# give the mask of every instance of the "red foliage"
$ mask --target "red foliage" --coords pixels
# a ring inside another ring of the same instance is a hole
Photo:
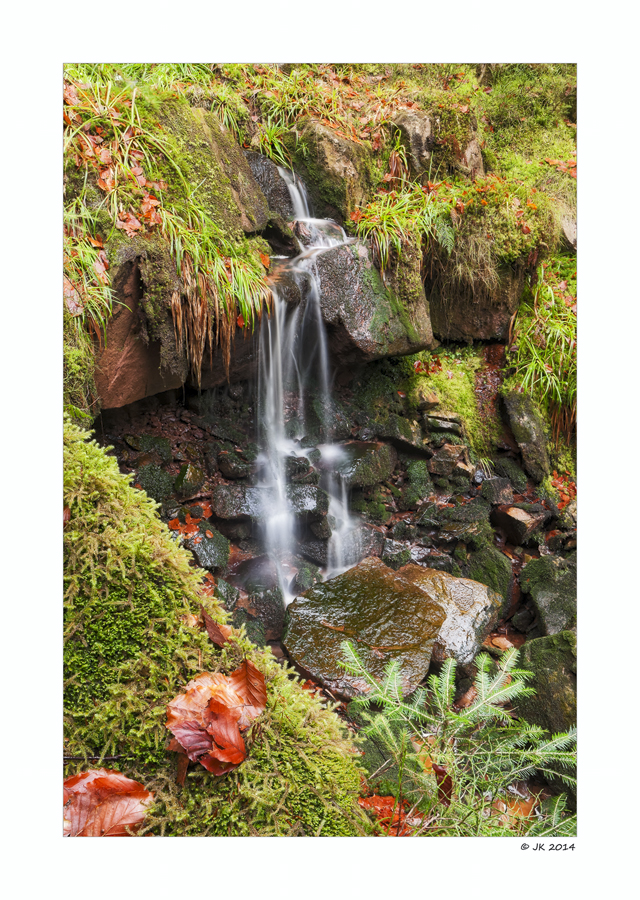
[[[142,784],[126,777],[117,771],[102,768],[88,770],[66,780],[63,786],[64,820],[64,836],[127,836],[139,828],[153,799],[153,793],[146,790]]]

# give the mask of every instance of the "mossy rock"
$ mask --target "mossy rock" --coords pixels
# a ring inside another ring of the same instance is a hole
[[[550,464],[543,419],[529,395],[515,391],[506,391],[502,396],[502,401],[507,414],[510,425],[521,452],[524,466],[528,474],[537,482],[541,482],[550,473]]]
[[[556,634],[527,641],[522,649],[519,663],[522,668],[532,671],[534,676],[530,684],[536,691],[535,695],[518,698],[516,706],[517,714],[529,722],[537,724],[552,734],[565,731],[576,725],[576,712],[577,640],[574,631],[563,631]]]
[[[489,546],[470,555],[467,570],[467,576],[476,581],[483,583],[502,596],[503,600],[503,612],[508,605],[513,578],[512,569],[509,559],[495,547]]]
[[[508,457],[504,457],[495,461],[495,468],[498,473],[508,479],[515,490],[521,493],[525,491],[527,487],[527,477],[518,464],[512,459]]]
[[[143,490],[154,500],[159,503],[165,502],[172,493],[174,484],[174,478],[160,467],[153,464],[141,466],[137,473],[137,480]]]
[[[520,586],[523,594],[531,596],[544,632],[547,636],[575,628],[577,620],[577,562],[575,557],[546,556],[532,560],[523,567],[520,577]]]
[[[254,647],[242,632],[234,631],[224,649],[215,648],[204,630],[187,624],[203,605],[215,622],[224,623],[226,616],[217,601],[200,593],[202,570],[191,568],[189,554],[178,546],[157,516],[157,505],[118,471],[117,464],[89,435],[66,420],[64,431],[64,501],[71,514],[64,531],[65,625],[65,671],[64,734],[67,777],[99,764],[100,755],[118,755],[118,769],[155,792],[155,800],[142,829],[158,835],[355,835],[368,833],[368,822],[357,803],[361,775],[355,749],[338,717],[301,688],[268,652]],[[229,673],[248,657],[265,676],[268,706],[245,737],[249,755],[237,769],[218,779],[196,765],[191,767],[183,789],[176,784],[175,755],[167,751],[166,706],[201,671]]]

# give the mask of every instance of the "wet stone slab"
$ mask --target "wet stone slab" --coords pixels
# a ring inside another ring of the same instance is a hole
[[[293,660],[304,670],[336,694],[349,698],[362,693],[367,685],[340,669],[341,643],[348,639],[353,640],[368,670],[376,677],[382,677],[386,664],[393,658],[400,662],[402,683],[405,694],[411,693],[426,674],[430,663],[432,647],[446,616],[444,607],[418,587],[400,576],[376,558],[367,558],[358,565],[336,578],[315,586],[294,600],[288,608],[284,643]]]

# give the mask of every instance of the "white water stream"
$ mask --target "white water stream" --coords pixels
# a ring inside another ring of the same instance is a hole
[[[328,547],[325,578],[337,575],[360,560],[359,522],[350,515],[347,486],[335,469],[346,453],[341,446],[332,442],[334,418],[327,339],[320,306],[320,283],[314,266],[317,255],[328,249],[349,242],[345,232],[334,221],[312,218],[304,185],[287,170],[278,169],[287,184],[293,205],[296,231],[304,248],[302,252],[285,264],[301,288],[303,301],[293,308],[279,297],[275,288],[272,315],[264,318],[260,338],[259,399],[260,442],[259,475],[263,496],[263,526],[265,545],[275,565],[286,605],[294,598],[291,586],[295,572],[291,558],[296,554],[296,518],[292,507],[287,462],[304,457],[309,459],[316,448],[305,441],[308,405],[315,399],[314,408],[322,421],[325,443],[318,447],[322,472],[320,487],[329,494],[328,521],[331,531]],[[288,419],[296,419],[295,428],[285,426]]]

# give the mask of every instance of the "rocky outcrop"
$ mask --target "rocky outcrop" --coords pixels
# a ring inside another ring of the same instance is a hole
[[[577,619],[577,568],[575,556],[567,558],[556,556],[548,556],[528,562],[522,570],[520,584],[523,594],[531,596],[543,634],[550,635],[575,628]]]
[[[433,644],[446,617],[443,607],[408,580],[400,577],[376,558],[368,558],[342,575],[314,587],[294,600],[288,608],[284,644],[295,663],[334,692],[344,697],[351,697],[366,691],[366,683],[345,673],[338,663],[341,658],[341,642],[354,638],[368,671],[380,678],[387,662],[394,659],[400,662],[400,676],[405,694],[411,693],[426,674],[429,666]]]
[[[327,327],[331,351],[338,368],[366,362],[388,356],[414,353],[432,347],[433,339],[428,307],[423,293],[412,303],[385,286],[372,262],[368,248],[364,243],[357,241],[349,245],[333,248],[318,255],[315,265],[320,282],[322,315]]]
[[[577,667],[576,654],[576,635],[570,631],[563,631],[555,635],[531,640],[524,645],[519,663],[521,668],[532,671],[534,676],[529,685],[534,688],[536,694],[518,698],[516,709],[518,715],[530,722],[539,725],[551,734],[566,731],[576,724],[577,707],[576,702]]]
[[[411,176],[425,183],[432,168],[432,159],[442,137],[441,117],[436,113],[413,110],[403,110],[394,118],[394,123],[400,131],[407,154]],[[477,139],[477,130],[473,120],[463,147],[457,147],[457,169],[473,179],[479,176],[484,176],[484,168],[480,146]]]
[[[519,269],[507,269],[500,272],[496,284],[490,289],[472,291],[466,285],[459,285],[449,279],[433,284],[428,293],[434,335],[440,340],[472,341],[476,340],[495,341],[505,341],[508,336],[510,321],[520,302],[524,285],[524,273]]]

